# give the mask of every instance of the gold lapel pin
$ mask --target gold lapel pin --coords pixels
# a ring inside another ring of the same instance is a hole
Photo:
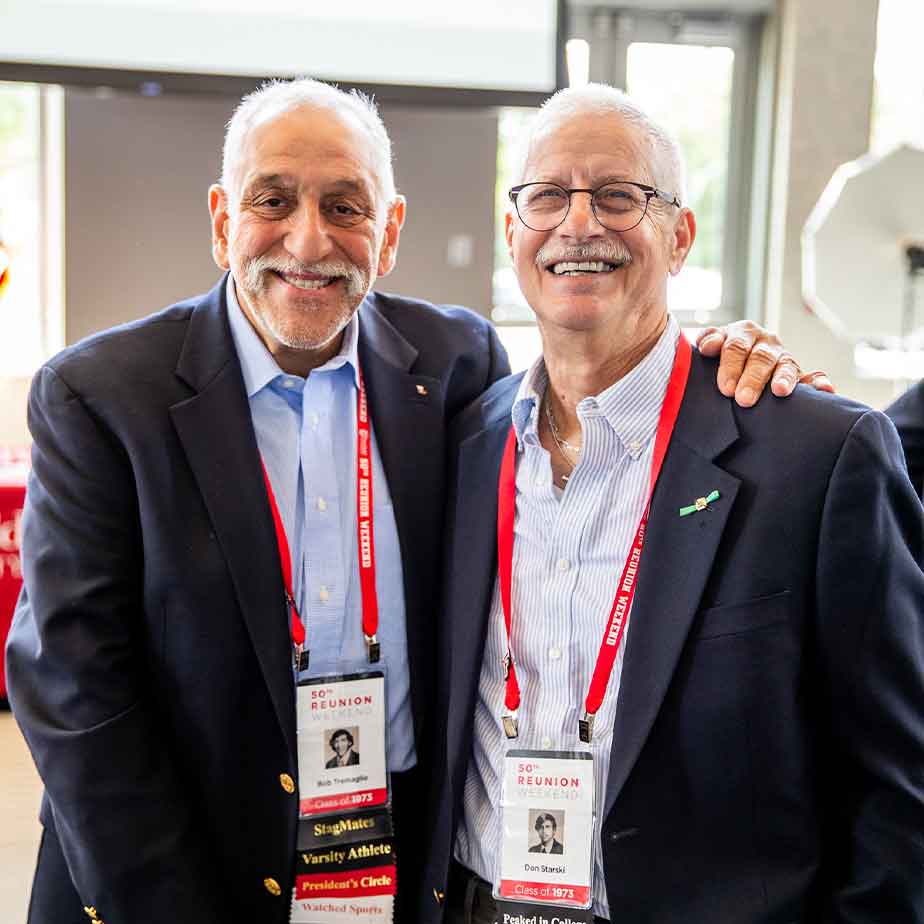
[[[681,517],[687,516],[707,509],[711,503],[720,498],[720,494],[718,490],[714,490],[706,496],[697,498],[691,505],[680,508],[679,513]]]

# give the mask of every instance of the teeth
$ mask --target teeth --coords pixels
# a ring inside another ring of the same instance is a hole
[[[592,273],[607,272],[614,268],[613,264],[597,261],[587,261],[583,262],[560,262],[552,265],[551,269],[554,273],[559,275],[566,274]]]
[[[325,277],[318,279],[308,279],[291,276],[284,274],[279,275],[289,284],[300,289],[307,290],[316,290],[327,286],[333,281],[334,277]]]

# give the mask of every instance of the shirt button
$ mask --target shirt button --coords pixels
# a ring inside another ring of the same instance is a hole
[[[326,603],[329,599],[329,593],[328,589],[326,585],[322,585],[319,590],[319,599],[322,603]]]
[[[326,511],[327,507],[327,501],[322,497],[317,498],[317,506],[318,510],[322,512]]]
[[[639,440],[634,440],[629,443],[629,448],[632,453],[637,453],[642,449],[641,444]]]
[[[308,415],[309,423],[313,429],[317,429],[319,421],[319,416],[316,412],[312,412]]]
[[[543,737],[541,740],[541,747],[546,750],[551,749],[552,745],[552,740],[548,737]]]
[[[571,565],[570,561],[565,558],[560,558],[557,563],[557,567],[560,572],[566,572],[570,569]]]
[[[283,382],[284,386],[289,389],[295,389],[298,385],[298,381],[293,378],[285,378]]]
[[[546,482],[544,476],[537,476],[534,480],[534,485],[537,487],[541,487],[545,486]]]
[[[263,882],[265,889],[272,895],[278,897],[281,893],[281,889],[278,882],[272,878],[266,878]]]
[[[563,654],[561,650],[558,646],[554,646],[549,649],[548,654],[549,658],[553,660],[559,660]]]
[[[295,785],[291,776],[286,773],[281,773],[279,779],[280,779],[280,783],[285,792],[289,794],[293,794],[295,790]]]

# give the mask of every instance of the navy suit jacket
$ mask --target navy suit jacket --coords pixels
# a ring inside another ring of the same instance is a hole
[[[689,383],[653,500],[629,628],[604,804],[598,808],[610,915],[617,924],[900,924],[924,922],[924,573],[924,515],[904,470],[894,428],[883,415],[846,400],[799,388],[786,404],[766,394],[754,409],[742,410],[717,392],[715,363],[694,353]],[[471,752],[473,715],[496,569],[496,484],[519,376],[498,383],[461,416],[453,430],[451,451],[456,454],[447,518],[449,537],[438,677],[445,732],[433,811],[437,820],[419,915],[423,922],[438,921]],[[717,488],[722,496],[705,511],[681,518],[678,510]]]
[[[910,478],[920,497],[924,495],[924,380],[910,388],[885,409],[885,413],[891,418],[899,434],[906,460]]]
[[[279,557],[242,375],[228,325],[224,278],[211,292],[70,347],[39,370],[30,393],[29,416],[35,443],[23,528],[24,589],[8,641],[7,672],[10,699],[46,787],[41,820],[56,831],[81,900],[111,922],[281,922],[288,919],[296,833],[296,797],[281,786],[281,774],[297,777],[294,690]],[[446,421],[508,369],[505,353],[489,323],[463,308],[440,309],[419,301],[371,293],[360,308],[359,354],[382,461],[389,482],[402,555],[415,742],[425,772],[432,723],[434,626],[441,556]],[[282,893],[274,897],[263,883],[272,877]]]

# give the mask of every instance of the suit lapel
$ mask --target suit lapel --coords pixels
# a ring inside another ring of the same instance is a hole
[[[695,353],[684,400],[653,500],[638,579],[638,586],[627,633],[626,652],[615,719],[610,766],[605,798],[604,817],[609,813],[648,736],[667,691],[708,578],[740,482],[711,461],[738,437],[730,402],[716,391],[713,368]],[[721,497],[704,512],[681,518],[678,510],[715,489]]]
[[[510,409],[522,376],[516,376],[508,380],[483,408],[485,427],[461,444],[458,457],[457,482],[451,494],[456,500],[447,524],[450,543],[448,566],[449,581],[456,589],[447,602],[449,609],[445,615],[450,631],[449,661],[450,689],[453,705],[448,718],[447,740],[449,755],[468,754],[470,749],[463,745],[474,711],[476,690],[481,671],[487,632],[487,626],[497,571],[497,488],[502,455],[511,424]]]
[[[360,311],[359,357],[366,384],[375,439],[388,482],[400,544],[405,599],[407,644],[416,739],[421,738],[423,717],[428,712],[432,695],[433,653],[435,642],[434,611],[441,550],[442,504],[433,501],[443,496],[444,474],[444,398],[441,380],[410,373],[419,352],[380,314],[373,301],[367,299]]]
[[[224,278],[194,310],[176,373],[198,392],[191,398],[172,407],[170,413],[230,571],[234,589],[290,752],[295,755],[295,713],[291,666],[291,645],[284,615],[282,578],[274,530],[261,473],[259,454],[239,363],[227,321]]]

